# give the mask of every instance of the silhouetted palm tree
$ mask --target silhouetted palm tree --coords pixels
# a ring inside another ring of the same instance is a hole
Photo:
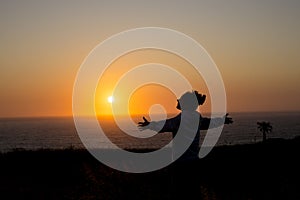
[[[263,121],[261,122],[257,122],[258,128],[263,134],[263,142],[267,141],[266,140],[266,134],[270,132],[272,132],[273,127],[272,126],[270,123],[271,122],[267,122]]]

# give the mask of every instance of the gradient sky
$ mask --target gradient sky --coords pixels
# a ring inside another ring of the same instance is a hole
[[[147,26],[155,26],[175,29],[192,37],[205,47],[216,63],[222,75],[226,89],[229,112],[282,111],[300,111],[300,55],[300,1],[297,0],[247,1],[126,1],[17,1],[0,1],[0,92],[0,117],[72,115],[72,90],[77,71],[84,59],[95,46],[110,36],[117,33],[128,29]],[[173,101],[172,95],[166,93],[168,100]],[[203,86],[195,89],[201,90]]]

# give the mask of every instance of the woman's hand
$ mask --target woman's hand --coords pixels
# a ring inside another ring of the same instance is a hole
[[[142,131],[148,129],[147,127],[150,123],[144,116],[143,119],[145,121],[141,122],[138,122],[138,127],[140,131]]]
[[[144,122],[138,122],[138,126],[140,127],[144,127],[150,124],[150,123],[144,116],[143,118]]]
[[[233,123],[233,121],[231,117],[228,117],[229,114],[228,113],[224,116],[225,118],[224,124],[229,124]]]

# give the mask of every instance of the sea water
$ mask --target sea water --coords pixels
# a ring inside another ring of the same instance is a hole
[[[35,150],[36,149],[63,149],[72,147],[78,149],[85,148],[77,133],[72,117],[43,117],[39,118],[0,118],[0,151],[5,152],[17,149]],[[266,136],[269,138],[278,138],[291,139],[300,136],[300,112],[275,112],[271,113],[231,113],[234,123],[229,125],[225,125],[218,141],[216,145],[229,145],[255,143],[262,141],[262,134],[257,128],[257,121],[269,121],[273,127],[273,131]],[[99,119],[99,123],[108,138],[110,142],[102,142],[100,148],[115,148],[110,145],[111,142],[117,146],[123,148],[131,149],[148,148],[153,149],[160,148],[169,144],[172,138],[170,133],[160,133],[148,138],[137,138],[126,134],[114,123],[110,120],[105,120]],[[132,135],[144,134],[136,129],[132,129]],[[205,136],[207,131],[201,131],[201,141]],[[141,117],[140,116],[132,121],[138,122]],[[92,140],[99,140],[96,135]]]

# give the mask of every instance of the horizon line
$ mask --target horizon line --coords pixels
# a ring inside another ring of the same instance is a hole
[[[70,118],[72,117],[73,119],[73,115],[17,115],[15,116],[0,116],[0,119],[5,119],[22,118]],[[300,112],[300,110],[280,110],[276,111],[234,111],[228,112],[229,114],[234,113],[295,113]],[[84,117],[95,117],[93,116],[100,117],[111,117],[114,115],[110,114],[103,114],[101,115],[81,115]],[[131,116],[138,116],[145,115],[149,115],[149,113],[142,113],[140,114],[131,114]],[[209,112],[199,112],[204,115],[207,114],[212,114]],[[168,115],[175,115],[179,113],[177,113],[165,113]],[[117,116],[127,116],[127,114],[120,114]],[[157,114],[152,114],[155,115],[161,115],[163,114],[155,113]]]

